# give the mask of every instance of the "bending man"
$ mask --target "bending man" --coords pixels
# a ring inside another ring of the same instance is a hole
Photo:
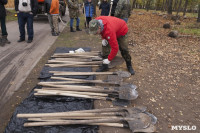
[[[122,56],[126,62],[127,68],[129,72],[133,75],[135,73],[132,67],[131,61],[131,57],[129,53],[128,48],[127,36],[128,28],[126,22],[123,20],[115,17],[109,16],[101,16],[94,19],[89,23],[89,33],[92,34],[96,35],[100,34],[102,37],[102,55],[104,59],[102,65],[97,71],[101,72],[103,71],[107,71],[108,69],[108,65],[117,54],[119,49],[121,52],[121,54]],[[110,49],[111,47],[111,51],[110,53]]]

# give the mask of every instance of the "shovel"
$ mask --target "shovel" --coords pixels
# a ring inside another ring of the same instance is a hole
[[[76,91],[93,92],[100,92],[104,93],[113,94],[115,97],[117,93],[119,99],[130,100],[135,100],[138,96],[138,92],[136,90],[137,87],[132,85],[131,87],[129,86],[122,86],[118,88],[117,88],[114,90],[105,90],[97,87],[87,86],[83,86],[67,85],[59,85],[49,84],[44,82],[41,82],[37,84],[40,85],[52,87],[59,87],[57,88],[48,88],[44,90],[59,90],[72,91]]]
[[[126,108],[128,107],[112,108],[105,108],[99,109],[83,110],[75,111],[63,112],[47,113],[37,113],[21,114],[17,114],[17,117],[20,118],[32,118],[37,117],[35,118],[44,117],[48,117],[50,116],[55,117],[59,117],[57,116],[63,117],[67,115],[71,115],[74,114],[72,115],[76,114],[75,115],[79,114],[79,116],[84,113],[95,113],[100,114],[98,113],[113,112],[128,112],[126,113],[131,114],[143,113],[145,112],[147,108],[143,106],[136,106],[138,107],[134,107]],[[81,116],[86,116],[85,114]]]
[[[53,75],[60,75],[58,76],[63,75],[67,76],[70,75],[68,76],[83,75],[118,75],[120,77],[126,77],[124,78],[129,77],[132,75],[128,72],[124,71],[108,72],[72,72],[58,71],[49,71],[49,73],[53,73]]]
[[[129,127],[133,132],[136,129],[144,129],[149,127],[151,123],[151,118],[147,115],[143,113],[138,113],[140,114],[133,115],[129,117],[120,118],[116,118],[110,119],[111,118],[103,119],[86,120],[65,120],[54,122],[39,122],[25,123],[24,125],[25,127],[36,126],[44,126],[61,125],[67,125],[78,124],[82,124],[99,123],[110,123],[111,121],[111,123],[115,122],[113,123],[120,122],[127,122],[129,126]]]

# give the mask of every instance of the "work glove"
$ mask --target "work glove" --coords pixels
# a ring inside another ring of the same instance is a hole
[[[103,62],[103,64],[110,64],[110,61],[108,59],[104,59]]]
[[[102,45],[105,46],[109,45],[108,44],[108,41],[105,39],[102,40]]]

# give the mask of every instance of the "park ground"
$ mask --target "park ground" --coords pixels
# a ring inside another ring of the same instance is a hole
[[[183,133],[197,133],[200,129],[200,72],[200,40],[198,32],[200,27],[196,23],[194,18],[181,19],[181,25],[175,25],[173,21],[163,15],[144,11],[133,11],[128,23],[129,31],[129,48],[132,59],[133,67],[137,73],[123,81],[134,84],[138,86],[139,98],[132,102],[130,106],[142,105],[146,106],[149,112],[155,115],[159,119],[156,125],[158,133],[179,133],[180,131],[171,131],[171,126],[181,125],[194,126],[198,128],[194,131],[181,131]],[[31,89],[36,85],[38,81],[37,79],[42,68],[57,47],[91,47],[92,50],[97,50],[101,49],[101,41],[100,36],[89,36],[84,30],[80,32],[70,33],[69,30],[69,26],[67,26],[53,45],[43,57],[32,71],[19,90],[13,96],[7,104],[11,106],[6,107],[7,118],[3,126],[5,127],[12,113],[17,105],[25,98],[26,98]],[[186,37],[172,38],[168,37],[168,33],[173,29],[177,29],[181,31],[192,27],[195,31],[197,28],[197,33],[186,31],[179,33],[183,35],[191,35]],[[121,131],[120,129],[104,128],[100,128],[100,132],[105,133],[127,133],[130,131]],[[125,63],[114,68],[109,71],[127,70],[126,69]],[[170,29],[162,29],[164,23],[170,23],[172,28]],[[108,103],[102,102],[102,107],[108,106]],[[84,28],[83,23],[80,28]],[[100,104],[98,100],[95,104]],[[105,77],[96,77],[100,79]],[[82,17],[82,23],[84,20]]]

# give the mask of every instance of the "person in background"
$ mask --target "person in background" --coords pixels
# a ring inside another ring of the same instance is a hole
[[[59,34],[59,26],[58,22],[59,14],[59,0],[45,0],[46,5],[47,9],[47,13],[49,22],[51,29],[52,36],[58,36]]]
[[[1,33],[2,35],[0,41],[0,46],[5,46],[5,44],[10,44],[10,40],[9,42],[7,38],[8,35],[6,27],[6,10],[4,5],[6,5],[8,1],[6,0],[0,0],[0,17],[1,29]]]
[[[129,72],[133,75],[135,74],[135,73],[132,67],[131,58],[130,53],[129,55],[128,44],[127,36],[128,28],[126,22],[123,20],[115,17],[109,16],[100,16],[90,21],[89,26],[89,33],[91,34],[98,35],[100,34],[102,38],[102,51],[103,63],[101,67],[96,71],[99,72],[108,71],[108,65],[118,53],[118,50],[120,50],[122,56],[126,62],[127,68]],[[110,53],[110,49],[111,47],[111,51]]]
[[[119,0],[113,0],[113,3],[111,11],[111,16],[114,16],[116,7]]]
[[[128,21],[129,16],[130,18],[131,13],[131,9],[130,0],[119,0],[116,7],[114,15],[116,17],[122,19],[127,23]]]
[[[25,24],[27,23],[28,40],[27,43],[31,43],[33,40],[34,35],[33,22],[33,17],[36,15],[38,7],[38,1],[36,0],[15,0],[15,9],[17,13],[18,19],[19,28],[20,34],[20,40],[19,38],[18,42],[22,42],[25,41]]]
[[[69,10],[70,22],[70,32],[75,32],[73,29],[73,23],[75,17],[76,20],[76,31],[81,31],[81,29],[79,27],[80,22],[79,15],[79,5],[78,0],[69,0],[67,1]]]
[[[106,1],[108,0],[102,0],[104,1],[100,4],[99,9],[100,11],[101,9],[101,16],[108,16],[109,14],[110,8],[110,4]]]
[[[90,1],[92,0],[87,0],[84,4],[84,8],[83,13],[85,13],[86,20],[87,26],[88,29],[89,27],[89,23],[92,19],[94,15],[94,6],[92,2]],[[85,26],[86,28],[86,23]]]

